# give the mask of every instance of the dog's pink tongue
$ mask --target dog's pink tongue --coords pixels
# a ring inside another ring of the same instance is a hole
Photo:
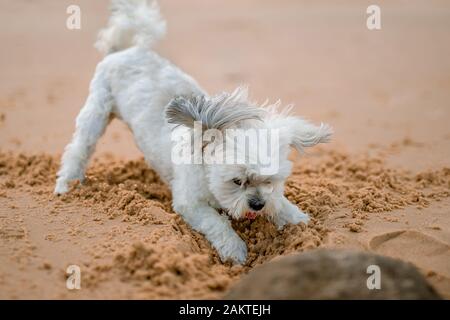
[[[255,219],[257,215],[256,212],[250,211],[246,212],[246,215],[245,215],[247,219],[252,220],[254,220]]]

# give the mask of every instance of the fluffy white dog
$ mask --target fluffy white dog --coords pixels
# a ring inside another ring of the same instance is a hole
[[[199,86],[195,80],[168,61],[151,50],[151,46],[165,34],[165,22],[161,17],[156,3],[149,3],[145,0],[112,0],[112,13],[108,27],[100,32],[96,47],[107,56],[97,66],[88,97],[76,120],[76,129],[71,142],[66,148],[62,158],[62,164],[57,176],[55,194],[63,194],[69,191],[71,180],[83,180],[87,163],[94,150],[97,142],[112,116],[119,118],[125,122],[133,132],[136,142],[149,164],[172,189],[174,210],[181,215],[190,226],[206,236],[223,261],[230,260],[241,264],[245,262],[247,254],[246,245],[232,228],[229,218],[253,218],[257,215],[265,215],[281,228],[287,223],[307,223],[310,218],[284,197],[284,182],[291,172],[291,163],[288,159],[291,146],[299,150],[330,140],[331,128],[324,124],[316,126],[302,119],[289,114],[287,109],[278,113],[278,104],[266,107],[259,107],[248,101],[246,89],[239,88],[232,93],[210,96]],[[272,174],[262,174],[258,163],[220,164],[175,164],[172,158],[172,132],[179,130],[188,130],[195,136],[193,128],[195,120],[201,122],[203,129],[214,129],[223,132],[231,128],[279,129],[279,139],[276,152],[279,159],[278,170]]]

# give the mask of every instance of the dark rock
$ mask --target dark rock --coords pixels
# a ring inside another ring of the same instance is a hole
[[[441,299],[433,288],[412,264],[387,257],[364,252],[337,250],[316,250],[310,252],[284,257],[255,268],[240,280],[229,292],[224,298],[228,299]],[[368,273],[367,268],[372,265],[378,266],[381,274],[380,289],[369,289],[367,284],[368,278],[374,275],[373,271]]]

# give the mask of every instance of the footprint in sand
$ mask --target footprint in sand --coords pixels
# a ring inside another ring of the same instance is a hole
[[[400,230],[379,235],[372,238],[369,243],[369,248],[377,253],[410,262],[422,269],[429,271],[434,271],[450,279],[450,245],[418,231],[412,230]]]

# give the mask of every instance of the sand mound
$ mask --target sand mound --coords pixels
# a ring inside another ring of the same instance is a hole
[[[421,232],[413,230],[400,230],[379,235],[371,239],[370,244],[370,249],[382,254],[408,261],[426,270],[432,270],[450,279],[450,266],[448,262],[450,261],[450,245],[447,244]]]
[[[52,194],[58,162],[56,158],[44,154],[32,155],[0,153],[0,196],[7,198],[16,190],[24,190],[41,204],[51,204],[55,215],[61,214],[58,208],[74,204],[79,208],[88,208],[95,213],[94,221],[100,225],[107,225],[107,221],[113,221],[120,226],[125,226],[124,236],[118,236],[112,231],[85,250],[92,257],[80,263],[85,271],[85,286],[94,292],[112,280],[132,287],[129,297],[150,298],[219,298],[239,276],[256,266],[279,256],[322,246],[329,230],[324,225],[332,211],[343,209],[351,219],[346,227],[353,231],[361,231],[365,219],[372,213],[387,211],[411,205],[425,207],[432,201],[439,200],[450,195],[450,168],[418,173],[413,173],[387,167],[381,158],[365,156],[355,157],[341,152],[327,151],[314,154],[296,162],[293,172],[286,185],[286,196],[312,217],[310,225],[287,226],[279,232],[271,223],[259,218],[253,221],[234,221],[233,226],[248,245],[249,253],[247,263],[243,267],[220,263],[218,256],[203,237],[189,228],[180,217],[171,210],[171,195],[169,190],[143,160],[124,162],[110,158],[94,161],[89,167],[85,182],[81,185],[76,183],[69,194],[59,197]],[[8,230],[2,230],[2,237],[15,236],[9,234]],[[82,229],[82,223],[77,228]]]

